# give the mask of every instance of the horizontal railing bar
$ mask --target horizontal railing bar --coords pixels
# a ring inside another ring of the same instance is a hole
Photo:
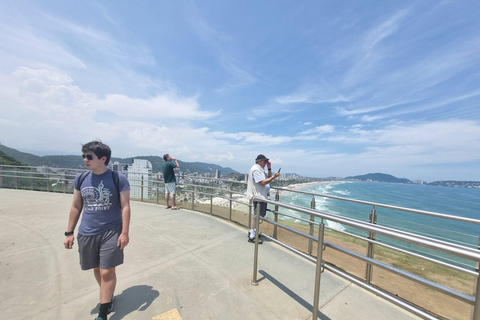
[[[367,257],[353,251],[344,248],[329,242],[324,242],[326,246],[351,256],[360,260],[364,261],[381,268],[389,271],[403,277],[419,283],[428,286],[441,292],[463,301],[469,303],[473,305],[475,301],[474,297],[456,291],[447,287],[434,282],[415,275],[377,260]]]
[[[255,198],[255,200],[264,202],[312,215],[322,218],[368,231],[374,232],[380,234],[405,241],[445,252],[476,261],[480,261],[480,252],[474,250],[466,247],[456,248],[451,248],[450,245],[439,243],[429,238],[428,239],[422,239],[413,234],[409,235],[395,231],[387,230],[377,225],[370,225],[367,223],[360,221],[351,221],[338,216],[310,209],[303,207],[282,203],[275,201],[267,200],[260,198]]]
[[[472,304],[475,302],[475,299],[471,296],[461,293],[426,279],[420,277],[400,269],[394,267],[387,264],[368,257],[362,255],[353,251],[343,248],[332,243],[325,241],[324,244],[326,246],[351,256],[387,270],[401,276],[422,284],[426,285],[439,291],[454,297],[465,302]],[[317,242],[316,238],[304,233],[268,219],[262,218],[262,220],[288,230],[302,236],[306,238],[310,238]]]
[[[433,320],[437,320],[439,319],[426,312],[406,302],[383,291],[365,283],[355,277],[332,266],[322,261],[322,266],[327,270],[373,293],[378,295],[391,302],[425,319]],[[263,237],[285,248],[309,261],[316,264],[317,259],[272,237],[262,232],[260,233]]]
[[[479,276],[478,272],[461,267],[438,260],[419,254],[403,249],[399,248],[371,239],[353,234],[345,231],[333,229],[334,228],[324,227],[331,231],[335,232],[355,238],[360,240],[387,248],[405,254],[418,258],[450,268],[463,273],[471,275],[477,277]]]
[[[361,204],[379,207],[385,208],[407,212],[419,214],[432,216],[446,219],[459,221],[477,224],[480,224],[480,220],[471,218],[462,217],[440,213],[428,211],[414,209],[396,206],[373,202],[361,200],[352,199],[341,197],[322,194],[305,191],[297,190],[290,189],[281,187],[272,187],[272,189],[283,191],[298,193],[327,198],[339,200]]]
[[[318,226],[319,224],[320,223],[316,222],[306,219],[299,217],[294,216],[283,213],[277,212],[279,211],[272,210],[273,213],[276,213],[281,215],[287,217],[294,219],[295,219],[306,222],[306,223],[316,225]],[[328,227],[324,227],[327,228],[328,230]]]
[[[319,240],[310,235],[300,231],[284,225],[280,223],[267,219],[263,217],[260,217],[260,219],[266,222],[277,226],[292,232],[296,234],[304,237],[308,239],[311,239],[315,241]]]
[[[391,295],[384,291],[371,285],[369,285],[353,276],[333,266],[326,263],[324,266],[325,269],[331,272],[336,275],[341,277],[348,281],[349,281],[372,293],[381,297],[388,301],[393,303],[414,314],[424,319],[431,320],[438,320],[440,319],[430,314],[425,311],[414,306],[396,297]]]
[[[262,235],[262,237],[267,239],[285,248],[310,261],[315,263],[317,259],[301,251],[282,242],[262,232],[260,232],[260,235]]]

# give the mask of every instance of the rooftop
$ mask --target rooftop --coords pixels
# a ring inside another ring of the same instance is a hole
[[[311,319],[314,288],[315,265],[268,241],[261,245],[259,251],[259,286],[251,286],[254,246],[248,242],[246,229],[220,219],[186,209],[176,211],[168,210],[162,206],[133,201],[130,235],[130,243],[125,250],[125,263],[117,268],[118,279],[114,312],[110,315],[109,320],[130,319],[273,319]],[[64,234],[73,195],[8,189],[0,189],[0,308],[3,319],[94,319],[98,311],[99,291],[91,271],[80,271],[76,243],[73,250],[66,250],[63,246]],[[326,271],[321,276],[320,319],[342,320],[347,319],[420,319],[406,311]],[[176,308],[178,317],[173,316]]]

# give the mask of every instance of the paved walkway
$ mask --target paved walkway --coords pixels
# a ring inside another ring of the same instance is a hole
[[[260,247],[259,266],[259,286],[251,286],[254,246],[246,241],[246,230],[217,218],[184,209],[176,211],[167,210],[162,206],[132,202],[131,242],[126,249],[126,263],[118,268],[118,283],[116,291],[115,312],[110,315],[109,320],[172,319],[195,320],[200,319],[293,319],[310,319],[313,300],[315,265],[271,243],[265,243]],[[72,195],[4,189],[0,189],[0,313],[3,319],[94,319],[98,311],[98,287],[91,272],[80,271],[76,243],[73,250],[64,250],[63,241]],[[326,271],[322,275],[320,305],[320,318],[338,320],[349,319],[419,319],[405,311]]]

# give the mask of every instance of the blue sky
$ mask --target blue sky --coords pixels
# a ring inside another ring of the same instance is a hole
[[[209,162],[247,172],[257,154],[263,153],[272,159],[274,169],[282,166],[282,171],[318,177],[358,175],[373,172],[383,172],[410,179],[437,180],[480,180],[480,4],[475,1],[165,1],[2,1],[0,15],[0,142],[10,147],[39,154],[79,154],[80,144],[98,138],[111,146],[114,156],[161,155],[167,152],[181,160]]]

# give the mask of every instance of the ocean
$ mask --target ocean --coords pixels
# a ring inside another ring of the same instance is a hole
[[[300,186],[298,190],[306,191],[321,194],[385,204],[408,208],[476,219],[480,219],[480,189],[420,185],[414,184],[401,184],[370,182],[329,182]],[[480,232],[480,225],[450,220],[402,211],[376,207],[378,225],[396,228],[410,232],[452,242],[474,248],[478,247]],[[368,222],[372,206],[325,198],[316,196],[316,209],[327,212],[363,221]],[[465,259],[438,252],[398,240],[378,235],[377,241],[393,245],[471,269],[475,263]],[[300,194],[282,192],[280,196],[281,202],[310,207],[312,196]],[[326,220],[326,227],[359,235],[367,235],[365,231]],[[295,216],[309,219],[310,216],[287,210],[283,212]],[[290,218],[284,218],[288,220],[295,220]]]

